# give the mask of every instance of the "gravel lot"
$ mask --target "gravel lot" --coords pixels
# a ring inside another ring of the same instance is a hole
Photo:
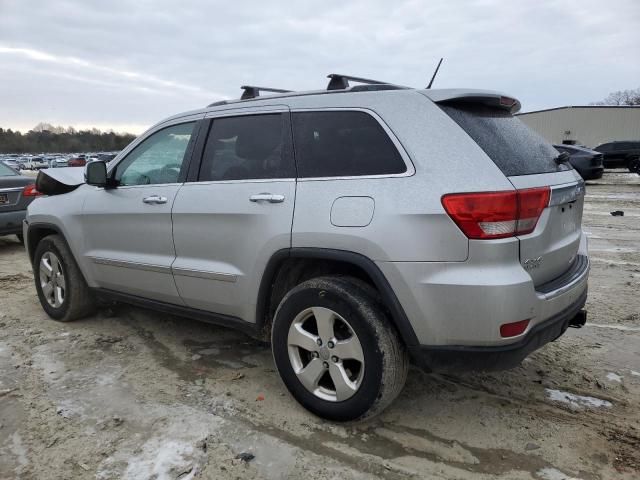
[[[61,324],[48,319],[37,302],[30,265],[23,248],[13,237],[0,237],[0,478],[132,479],[253,478],[359,479],[363,478],[538,479],[542,480],[640,478],[640,176],[614,171],[597,182],[588,182],[584,226],[589,235],[592,264],[587,327],[569,330],[562,338],[533,354],[518,369],[494,374],[471,374],[453,377],[428,374],[412,368],[404,393],[383,415],[365,423],[343,426],[322,421],[308,414],[289,396],[274,369],[269,348],[231,330],[122,305],[77,323]],[[243,452],[256,456],[248,462],[236,457]],[[613,210],[624,210],[624,216],[610,216]]]

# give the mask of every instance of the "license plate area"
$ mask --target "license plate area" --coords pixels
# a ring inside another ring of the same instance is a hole
[[[0,193],[0,205],[8,204],[9,202],[8,194],[4,193]]]

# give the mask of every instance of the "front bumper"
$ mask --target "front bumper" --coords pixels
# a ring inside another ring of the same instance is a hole
[[[22,224],[26,216],[26,210],[20,210],[16,211],[0,212],[0,235],[8,235],[22,233]]]
[[[586,289],[577,301],[557,314],[532,328],[525,336],[516,342],[502,346],[421,346],[409,347],[412,358],[417,365],[429,371],[444,372],[483,371],[502,370],[516,367],[531,353],[546,344],[560,337],[567,329],[571,320],[579,314],[585,305],[587,297]]]

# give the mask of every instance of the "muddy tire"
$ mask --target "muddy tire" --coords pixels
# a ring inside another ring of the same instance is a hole
[[[286,294],[276,312],[272,329],[272,347],[275,363],[285,385],[298,402],[308,410],[323,418],[335,421],[361,420],[378,414],[398,396],[405,384],[409,362],[408,353],[398,334],[368,285],[348,277],[319,277],[301,283]]]
[[[60,235],[49,235],[40,241],[35,250],[33,266],[36,289],[41,304],[46,313],[53,319],[64,322],[75,320],[93,314],[95,304],[93,297],[81,272],[66,243]]]

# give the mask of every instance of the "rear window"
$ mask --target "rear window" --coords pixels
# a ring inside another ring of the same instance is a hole
[[[556,172],[570,168],[565,164],[558,165],[555,161],[558,154],[554,147],[508,111],[479,104],[440,104],[439,106],[480,146],[506,176],[514,176]]]
[[[369,114],[358,111],[316,111],[293,113],[294,144],[298,166],[298,174],[300,178],[319,177],[339,177],[400,174],[406,172],[406,165],[392,141],[377,121]]]
[[[18,175],[15,171],[6,165],[1,162],[0,163],[0,176],[14,176]]]

